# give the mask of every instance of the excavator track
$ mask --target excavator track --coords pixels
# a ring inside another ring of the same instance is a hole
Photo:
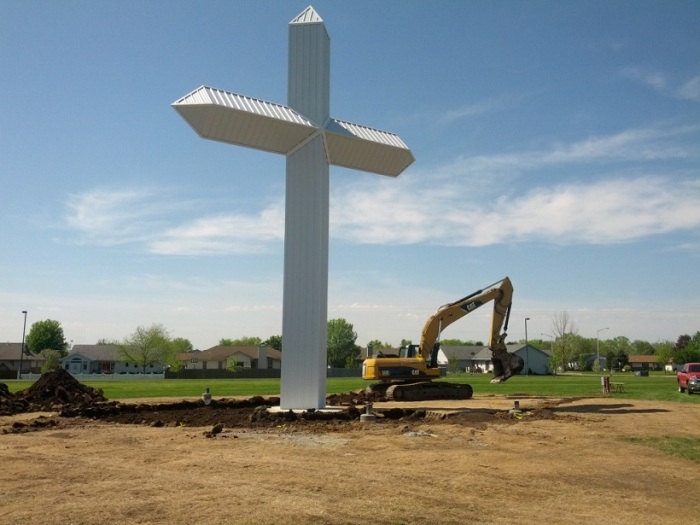
[[[382,386],[379,390],[384,390],[383,394],[387,401],[407,401],[448,400],[463,400],[472,398],[473,394],[473,388],[468,384],[461,384],[442,382],[423,381],[419,382],[391,384]],[[378,389],[373,389],[376,393]]]

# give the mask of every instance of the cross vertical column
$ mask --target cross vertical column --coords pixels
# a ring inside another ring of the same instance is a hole
[[[281,409],[320,408],[325,407],[327,348],[327,330],[329,195],[329,167],[323,133],[319,133],[287,156],[286,168],[285,242],[283,308],[283,352],[281,382]],[[321,127],[329,119],[330,81],[330,40],[321,19],[312,11],[305,11],[290,22],[289,41],[288,105]]]
[[[288,107],[203,85],[171,104],[202,138],[286,155],[286,182],[285,237],[283,308],[283,348],[281,394],[281,408],[305,410],[325,406],[327,343],[329,196],[329,164],[395,177],[414,161],[412,153],[396,134],[330,117],[330,40],[323,21],[310,5],[289,23]]]

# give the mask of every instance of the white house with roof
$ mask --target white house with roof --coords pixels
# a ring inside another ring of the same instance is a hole
[[[87,345],[75,344],[67,356],[61,360],[61,366],[73,375],[86,374],[133,374],[144,373],[144,368],[137,363],[123,361],[119,355],[117,347],[113,345]],[[145,374],[163,374],[163,363],[155,362],[147,364],[145,368]]]
[[[493,365],[491,359],[491,350],[485,346],[463,345],[465,346],[442,346],[438,355],[438,363],[442,366],[446,366],[449,370],[453,367],[461,371],[474,372],[493,372]],[[514,343],[506,345],[508,351],[522,358],[525,365],[520,375],[526,375],[529,369],[530,374],[545,375],[552,373],[549,366],[550,354],[547,352],[529,344]]]
[[[186,370],[227,370],[234,361],[240,368],[267,369],[281,369],[281,352],[265,345],[258,346],[216,346],[204,351],[180,353],[179,358]]]

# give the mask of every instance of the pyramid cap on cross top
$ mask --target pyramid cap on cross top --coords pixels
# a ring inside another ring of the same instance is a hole
[[[308,6],[307,8],[294,18],[290,22],[290,24],[304,24],[319,23],[323,23],[322,19],[312,6]]]

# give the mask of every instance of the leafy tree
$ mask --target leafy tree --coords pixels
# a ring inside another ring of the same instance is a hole
[[[360,354],[360,348],[356,345],[353,353],[346,358],[345,365],[345,369],[357,369],[359,366],[356,356]]]
[[[654,352],[657,358],[657,362],[663,367],[664,371],[666,371],[665,367],[673,357],[674,348],[674,344],[669,341],[661,341],[654,344]]]
[[[654,348],[652,344],[646,341],[636,340],[631,343],[633,355],[654,355]]]
[[[145,374],[147,366],[154,364],[165,364],[171,357],[173,353],[173,346],[168,332],[162,324],[155,324],[149,327],[138,326],[134,333],[124,339],[120,344],[116,345],[120,359],[126,362],[133,362],[140,366]]]
[[[575,362],[576,354],[576,337],[577,329],[567,311],[555,313],[552,323],[552,332],[555,338],[552,347],[552,361],[556,368],[560,368],[564,370],[571,368],[571,363]]]
[[[181,371],[185,368],[185,364],[180,358],[180,354],[188,352],[192,352],[194,348],[192,344],[188,339],[179,337],[180,338],[174,338],[171,342],[167,352],[163,359],[169,370],[171,372],[177,373]]]
[[[236,360],[236,355],[232,355],[227,358],[226,366],[227,364],[226,369],[231,372],[236,373],[243,369],[243,365]]]
[[[120,341],[113,339],[103,338],[98,339],[98,340],[96,344],[99,345],[116,345],[120,344]]]
[[[454,374],[459,372],[460,371],[459,362],[458,358],[455,356],[449,356],[448,358],[447,369],[448,372]]]
[[[440,345],[449,346],[463,346],[467,344],[465,343],[459,339],[453,338],[451,339],[441,339],[440,341]]]
[[[63,330],[59,322],[54,320],[48,320],[38,321],[33,324],[26,338],[26,347],[29,352],[36,355],[44,350],[49,349],[58,351],[62,357],[67,355],[67,349],[68,345],[65,339]]]
[[[458,339],[442,339],[440,342],[441,345],[448,346],[484,346],[480,342],[470,341],[466,341]]]
[[[675,347],[675,350],[678,351],[683,350],[690,342],[691,338],[689,335],[685,334],[678,337]]]
[[[354,359],[357,355],[357,349],[355,343],[357,336],[352,324],[348,323],[345,319],[340,318],[327,321],[327,361],[329,366],[339,368],[345,366],[350,358]]]
[[[634,353],[634,348],[628,338],[624,336],[619,336],[605,341],[605,348],[617,354],[623,352],[629,355]]]
[[[40,352],[42,356],[45,360],[41,368],[41,373],[49,372],[56,369],[60,367],[62,355],[58,350],[49,349],[45,349]]]
[[[574,355],[578,359],[582,357],[586,359],[593,354],[598,355],[605,355],[605,347],[599,344],[596,344],[596,340],[591,338],[585,338],[575,333],[572,339]]]
[[[178,353],[193,352],[194,348],[192,344],[188,339],[179,337],[175,338],[171,341],[173,351]]]
[[[613,351],[608,351],[605,356],[606,358],[607,369],[611,371],[615,369],[619,369],[621,367],[619,367],[617,362],[616,355]]]
[[[679,363],[700,362],[700,331],[698,331],[690,338],[685,346],[677,352],[676,357]]]
[[[402,339],[399,346],[401,347],[405,347],[413,343],[411,339]]]
[[[262,341],[260,337],[253,337],[245,336],[238,339],[222,338],[219,342],[219,346],[257,346],[261,345]]]
[[[280,335],[273,335],[275,336],[271,336],[262,344],[264,344],[281,352],[282,350],[282,336]]]
[[[629,358],[627,354],[623,351],[620,351],[615,358],[616,360],[616,364],[619,370],[622,370],[629,362]]]
[[[366,345],[369,347],[376,350],[383,349],[389,349],[393,347],[390,343],[386,343],[379,340],[372,340]]]

